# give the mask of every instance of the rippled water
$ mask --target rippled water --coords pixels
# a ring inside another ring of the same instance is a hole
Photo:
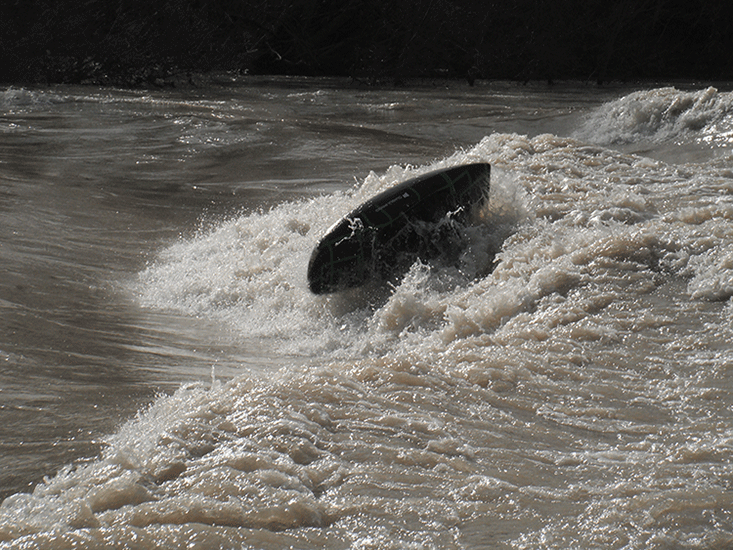
[[[81,547],[434,548],[728,548],[733,542],[731,451],[733,447],[733,309],[733,94],[716,88],[628,88],[426,85],[397,90],[359,90],[337,80],[223,81],[200,89],[148,92],[80,88],[8,89],[0,94],[0,485],[0,546]],[[468,244],[456,267],[416,264],[400,283],[317,298],[307,291],[305,272],[311,249],[332,222],[377,192],[422,171],[476,161],[492,163],[491,200],[466,233]]]

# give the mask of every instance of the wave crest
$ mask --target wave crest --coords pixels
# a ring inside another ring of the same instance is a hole
[[[693,137],[702,141],[717,141],[723,138],[729,141],[733,136],[733,95],[729,93],[722,93],[713,87],[691,92],[680,91],[673,87],[662,88],[635,92],[603,105],[595,111],[575,133],[573,137],[601,145],[626,144],[649,140],[659,142]]]

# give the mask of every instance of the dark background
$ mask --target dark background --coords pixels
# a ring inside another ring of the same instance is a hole
[[[130,86],[166,86],[189,75],[218,71],[265,74],[348,76],[363,82],[398,84],[408,78],[434,78],[536,80],[576,79],[601,83],[613,80],[660,79],[733,80],[733,2],[726,0],[517,0],[495,1],[459,0],[172,0],[6,0],[0,4],[0,81],[7,83],[88,83]]]

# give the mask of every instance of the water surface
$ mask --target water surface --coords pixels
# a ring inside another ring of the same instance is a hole
[[[712,548],[732,545],[731,509],[733,269],[733,96],[725,90],[702,86],[616,88],[433,84],[395,90],[357,89],[337,80],[224,81],[198,89],[143,92],[71,87],[5,89],[0,96],[0,413],[0,539],[2,546],[62,548],[80,546],[316,548]],[[468,231],[458,267],[416,264],[398,285],[316,298],[308,292],[304,274],[312,247],[335,220],[380,190],[421,172],[469,162],[492,163],[491,201]]]

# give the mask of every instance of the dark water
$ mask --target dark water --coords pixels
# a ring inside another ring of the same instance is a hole
[[[197,90],[142,92],[81,88],[7,89],[0,96],[0,491],[0,540],[12,547],[34,542],[44,547],[104,546],[177,547],[181,545],[328,548],[548,548],[722,548],[731,543],[730,493],[731,403],[733,256],[733,101],[729,93],[705,87],[601,89],[582,86],[434,85],[397,90],[357,90],[335,80],[227,82]],[[310,249],[327,227],[373,193],[423,170],[475,161],[492,163],[492,196],[457,272],[417,264],[400,285],[376,298],[361,292],[318,299],[308,293],[304,275]],[[504,239],[496,270],[486,269],[498,226]]]

